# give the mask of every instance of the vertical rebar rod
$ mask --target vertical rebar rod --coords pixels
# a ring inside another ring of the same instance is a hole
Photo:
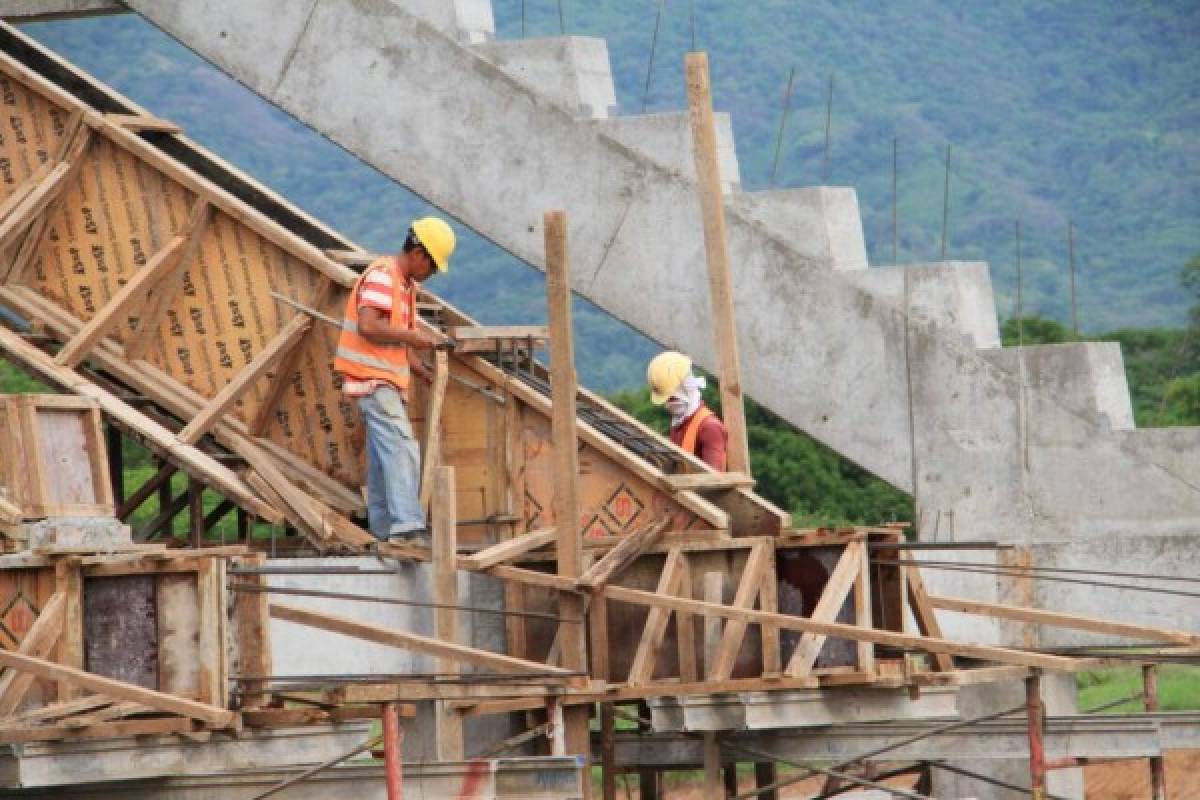
[[[948,231],[949,197],[951,146],[948,142],[946,150],[944,173],[943,221],[942,222],[941,249],[940,260],[945,262],[947,253]]]
[[[1076,284],[1076,270],[1074,240],[1074,226],[1072,221],[1068,220],[1068,239],[1069,259],[1070,291],[1072,330],[1074,338],[1078,339],[1079,333],[1077,307]]]
[[[1016,286],[1016,312],[1015,316],[1018,340],[1018,347],[1023,346],[1023,282],[1022,259],[1021,224],[1019,219],[1014,222],[1015,242]]]
[[[565,22],[563,8],[563,4],[562,0],[558,0],[557,5],[558,9],[558,13],[560,25],[560,35],[565,35]]]
[[[790,101],[792,94],[795,71],[794,65],[790,71],[784,98],[783,107],[779,126],[772,168],[770,178],[769,185],[772,189],[775,185],[783,138],[790,107]]]
[[[831,73],[829,78],[827,96],[827,108],[825,130],[824,155],[824,166],[823,173],[824,181],[827,182],[831,179],[831,163],[830,159],[831,137],[831,121],[833,97],[834,85],[834,73]]]
[[[690,48],[692,52],[696,52],[696,34],[695,11],[695,0],[689,0],[689,14],[690,36]]]
[[[666,4],[666,0],[660,0],[656,15],[644,87],[641,108],[642,113],[646,111],[649,90],[651,79],[657,42],[662,14]]]
[[[898,265],[898,137],[893,137],[892,179],[892,259],[893,265]]]
[[[1142,666],[1143,684],[1143,692],[1146,713],[1159,711],[1158,692],[1158,677],[1156,664],[1147,664]],[[1151,800],[1167,800],[1165,773],[1165,763],[1161,753],[1157,756],[1150,756],[1149,763],[1151,779]]]
[[[525,38],[527,34],[526,0],[521,0],[521,34],[522,38]]]

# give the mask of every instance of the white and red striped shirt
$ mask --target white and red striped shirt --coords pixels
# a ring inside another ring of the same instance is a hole
[[[393,276],[387,267],[377,262],[378,266],[372,266],[361,282],[357,304],[359,309],[366,307],[378,310],[390,319],[393,309]],[[383,385],[392,385],[385,381],[377,379],[359,380],[346,375],[343,380],[342,391],[348,397],[361,397],[371,394]],[[410,303],[403,303],[398,311],[397,324],[401,327],[407,327],[412,324],[408,318]],[[400,287],[401,294],[415,291],[415,285],[410,282],[407,286]],[[407,394],[402,389],[400,394]]]

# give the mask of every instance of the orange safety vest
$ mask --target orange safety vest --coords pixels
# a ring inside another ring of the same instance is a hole
[[[699,433],[701,427],[707,418],[713,416],[714,412],[705,406],[702,405],[693,415],[684,431],[682,440],[679,446],[687,452],[696,455],[697,453],[696,447]]]
[[[360,336],[358,332],[360,290],[367,276],[375,269],[386,269],[392,276],[392,307],[390,323],[394,328],[416,329],[416,291],[407,287],[407,281],[397,268],[394,257],[384,257],[373,263],[357,280],[347,300],[334,363],[335,371],[358,380],[379,380],[386,381],[402,391],[408,388],[410,381],[408,346],[397,344],[375,344]]]

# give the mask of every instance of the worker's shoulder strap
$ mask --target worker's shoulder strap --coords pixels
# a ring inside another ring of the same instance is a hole
[[[714,416],[714,412],[705,406],[702,405],[693,415],[689,421],[685,430],[680,447],[689,453],[696,454],[696,447],[700,429],[706,420],[710,417]]]

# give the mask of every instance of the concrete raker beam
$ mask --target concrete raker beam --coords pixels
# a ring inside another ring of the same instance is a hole
[[[0,0],[0,18],[13,22],[17,22],[86,16],[101,14],[126,13],[128,9],[115,0]]]
[[[131,6],[283,109],[295,115],[531,264],[541,265],[541,213],[548,207],[571,208],[574,289],[661,342],[690,350],[701,364],[714,364],[703,273],[695,183],[604,135],[395,4],[319,0],[310,8],[219,0],[201,5],[174,0],[131,0]],[[1011,418],[1016,382],[934,323],[910,320],[901,308],[834,276],[756,220],[728,204],[729,243],[737,265],[735,301],[739,309],[743,363],[759,365],[744,376],[748,393],[822,441],[899,487],[911,490],[914,467],[905,363],[913,353],[935,370],[940,396],[919,398],[941,418],[949,410],[956,435],[918,442],[950,449],[937,461],[979,461],[974,421]],[[994,443],[1005,451],[997,467],[992,453],[966,473],[976,485],[1008,481],[1014,458],[1011,429]],[[1064,408],[1061,420],[1071,438],[1091,438],[1096,433],[1089,421]],[[1113,467],[1128,475],[1147,470],[1144,457],[1117,447]],[[931,497],[932,486],[920,500],[950,506],[956,497]],[[1185,503],[1172,513],[1200,513],[1200,503]],[[1005,489],[1010,507],[1030,504]],[[986,397],[972,387],[988,385]]]

